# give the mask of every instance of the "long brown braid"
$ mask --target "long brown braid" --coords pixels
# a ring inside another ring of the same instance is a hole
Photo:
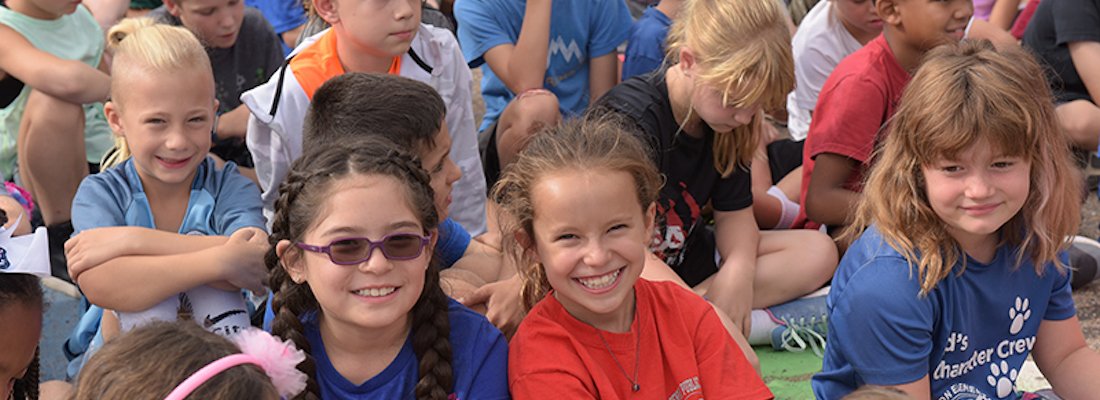
[[[405,197],[410,207],[419,218],[425,231],[435,229],[439,222],[429,175],[415,158],[400,150],[392,143],[376,137],[363,137],[355,140],[352,145],[340,144],[312,149],[292,164],[286,179],[280,186],[270,238],[271,248],[264,259],[271,273],[270,284],[274,291],[272,306],[275,316],[271,331],[282,338],[291,340],[301,349],[310,354],[311,348],[304,334],[302,318],[322,312],[308,282],[295,283],[282,265],[276,250],[277,244],[284,239],[296,244],[313,225],[336,180],[353,174],[390,176],[405,184]],[[413,348],[419,362],[419,380],[415,387],[416,399],[444,400],[453,389],[452,349],[449,340],[448,302],[439,284],[439,267],[431,261],[426,272],[424,288],[411,313]],[[320,390],[316,380],[316,366],[312,357],[308,356],[298,367],[309,376],[306,390],[298,399],[320,399]],[[288,251],[300,251],[292,246]]]

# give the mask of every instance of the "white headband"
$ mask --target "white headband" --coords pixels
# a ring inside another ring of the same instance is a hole
[[[45,227],[39,227],[33,234],[13,237],[12,234],[21,221],[17,220],[10,229],[0,228],[0,273],[20,273],[36,275],[42,277],[51,276],[47,231]]]

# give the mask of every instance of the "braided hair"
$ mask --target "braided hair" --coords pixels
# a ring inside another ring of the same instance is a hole
[[[0,273],[0,311],[13,306],[35,307],[41,311],[44,306],[44,294],[38,277],[29,274],[15,273]],[[39,349],[36,348],[34,357],[23,377],[15,380],[11,396],[11,400],[37,400],[39,396]],[[6,212],[0,208],[0,225],[6,224],[8,220]],[[27,321],[20,321],[16,324],[4,323],[3,326],[12,326],[23,325]]]
[[[435,229],[439,222],[429,175],[415,158],[400,150],[393,143],[377,137],[364,136],[347,143],[313,148],[293,163],[284,182],[280,186],[280,193],[275,203],[275,214],[269,239],[272,246],[266,255],[265,262],[271,272],[269,284],[273,291],[272,307],[275,314],[271,331],[286,340],[291,340],[307,353],[307,359],[298,366],[309,377],[306,390],[297,399],[320,399],[320,390],[316,380],[316,363],[309,354],[312,349],[304,334],[303,316],[320,313],[320,307],[308,282],[295,283],[282,265],[276,247],[280,241],[299,242],[314,223],[335,182],[341,178],[357,174],[390,176],[405,185],[405,199],[425,230]],[[444,400],[453,389],[453,356],[449,336],[448,302],[439,284],[439,268],[436,262],[429,262],[421,295],[410,312],[413,350],[419,362],[419,380],[415,386],[416,399]],[[288,251],[300,251],[292,246]]]

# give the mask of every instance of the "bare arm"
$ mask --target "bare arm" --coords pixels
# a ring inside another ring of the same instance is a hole
[[[970,30],[968,34],[968,38],[977,39],[988,39],[998,48],[1003,48],[1006,46],[1017,46],[1018,42],[1007,30],[994,25],[990,22],[976,18],[974,18],[971,25]]]
[[[816,156],[814,166],[807,189],[804,207],[807,217],[811,220],[832,226],[842,226],[848,224],[851,216],[860,198],[859,194],[844,187],[849,175],[861,165],[854,159],[833,153],[823,153]]]
[[[263,282],[268,274],[262,258],[267,249],[267,235],[254,228],[244,228],[235,232],[224,245],[181,254],[125,256],[114,258],[85,271],[76,278],[89,301],[104,308],[127,312],[144,310],[173,295],[204,284],[212,284],[221,289],[245,288],[257,292],[263,292]]]
[[[600,97],[619,82],[617,50],[610,53],[590,59],[589,83],[590,97],[590,104],[594,104]]]
[[[81,104],[91,103],[106,100],[110,89],[110,81],[108,75],[88,65],[76,60],[64,60],[36,48],[23,36],[8,26],[0,24],[0,63],[0,77],[11,75],[33,88],[46,94],[72,103]]]
[[[225,244],[228,238],[223,236],[207,236],[183,235],[141,227],[123,226],[90,229],[82,232],[66,242],[65,247],[70,273],[74,280],[86,271],[117,257],[146,255],[147,256],[181,254],[203,250]]]
[[[1025,4],[1026,0],[997,0],[994,4],[990,15],[989,22],[994,26],[1006,31],[1010,30],[1019,12],[1020,5]]]
[[[216,132],[219,139],[226,139],[234,137],[244,138],[246,134],[248,119],[251,114],[246,105],[242,104],[233,110],[219,115],[217,123]]]
[[[714,304],[727,313],[731,320],[742,330],[742,334],[747,336],[750,328],[750,312],[753,307],[754,283],[756,268],[756,261],[759,242],[759,232],[751,206],[737,211],[714,211],[716,246],[721,257],[722,263],[717,273],[708,279],[710,283],[706,290],[706,297]]]
[[[1081,329],[1077,316],[1075,316],[1061,321],[1043,320],[1037,333],[1032,355],[1037,365],[1060,397],[1068,399],[1093,398],[1100,390],[1100,380],[1096,379],[1097,373],[1100,369],[1100,355],[1088,347]]]
[[[552,0],[532,0],[526,2],[525,15],[519,37],[515,44],[502,44],[489,49],[483,56],[484,60],[510,91],[517,95],[529,89],[542,88],[545,76],[549,46],[550,17]]]
[[[1070,42],[1068,44],[1072,61],[1090,96],[1095,100],[1100,98],[1100,71],[1096,68],[1100,63],[1100,42],[1084,41]]]

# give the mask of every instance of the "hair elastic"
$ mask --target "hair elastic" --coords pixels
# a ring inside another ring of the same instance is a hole
[[[289,341],[280,341],[265,331],[252,328],[239,333],[232,339],[241,349],[242,353],[228,355],[212,362],[192,374],[169,393],[165,400],[183,400],[203,383],[229,368],[244,364],[255,364],[262,369],[275,386],[281,398],[291,398],[306,388],[307,375],[297,369],[297,365],[305,359],[305,354]]]

